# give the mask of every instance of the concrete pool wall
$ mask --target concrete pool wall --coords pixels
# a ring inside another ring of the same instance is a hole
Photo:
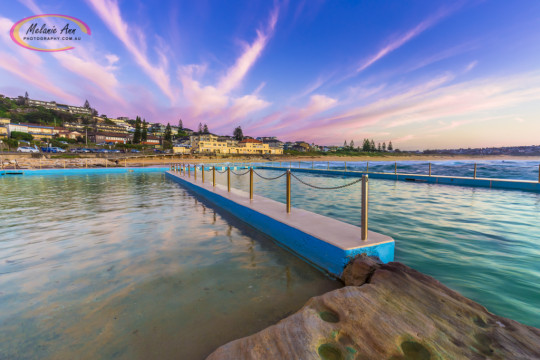
[[[22,169],[16,169],[0,170],[0,175],[11,176],[23,175],[26,176],[59,175],[70,175],[93,174],[103,174],[139,172],[164,172],[170,168],[168,167],[111,167],[107,168],[84,168],[50,169],[34,169],[30,170]]]
[[[229,212],[244,222],[275,239],[278,243],[310,263],[336,277],[340,277],[345,267],[355,255],[364,254],[378,257],[382,262],[386,263],[394,260],[394,240],[389,236],[369,231],[367,240],[361,241],[361,231],[359,227],[301,209],[293,208],[289,214],[285,210],[285,204],[256,195],[250,201],[248,193],[235,189],[228,192],[226,187],[218,184],[214,187],[211,182],[202,183],[199,176],[197,181],[178,172],[167,171],[167,177],[208,200],[217,206]]]

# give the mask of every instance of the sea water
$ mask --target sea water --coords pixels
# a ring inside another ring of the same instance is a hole
[[[369,229],[393,237],[395,241],[395,260],[434,277],[447,286],[480,303],[496,314],[507,317],[540,328],[540,194],[520,191],[402,182],[389,180],[369,179]],[[306,186],[292,178],[292,195],[293,217],[295,207],[307,210],[360,226],[361,202],[361,183],[338,190],[320,190]],[[267,181],[255,175],[254,193],[285,203],[285,177],[272,181]],[[328,187],[344,185],[357,180],[351,177],[317,175],[302,172],[295,175],[305,182],[321,187]],[[232,174],[231,178],[233,187],[248,191],[249,179],[247,175],[241,176]],[[274,177],[281,174],[284,170],[255,170],[264,177]],[[218,183],[226,184],[225,174],[218,174]],[[529,169],[531,164],[516,164],[514,168]],[[496,176],[500,177],[505,173],[499,169]],[[525,173],[515,172],[520,177],[526,177]],[[241,174],[245,170],[239,170],[235,172]]]

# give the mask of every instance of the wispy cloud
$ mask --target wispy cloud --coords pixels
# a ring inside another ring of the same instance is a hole
[[[14,44],[9,35],[9,32],[14,22],[6,18],[0,18],[0,39],[3,44],[0,51],[0,67],[25,81],[29,84],[31,84],[44,91],[45,93],[53,95],[61,100],[70,102],[77,103],[78,99],[58,86],[55,86],[56,82],[49,78],[46,74],[51,72],[47,71],[44,63],[40,56],[33,52],[18,46]]]
[[[95,54],[92,54],[83,47],[78,47],[68,52],[56,52],[51,54],[61,65],[65,69],[79,76],[87,81],[87,84],[93,84],[97,90],[92,92],[105,101],[112,100],[117,104],[125,107],[128,105],[118,91],[119,85],[115,72],[116,68],[115,65],[120,59],[114,54],[105,54],[100,61],[95,58]],[[35,14],[41,14],[46,13],[32,0],[21,0],[19,1]],[[55,20],[46,19],[47,23]],[[82,88],[88,88],[88,86],[82,86]],[[98,50],[93,53],[100,53]]]
[[[254,42],[250,45],[246,45],[244,51],[233,66],[229,69],[224,77],[219,82],[218,87],[222,92],[227,93],[239,86],[242,81],[250,69],[262,53],[274,31],[278,19],[279,7],[275,6],[271,13],[266,29],[260,29],[256,31],[257,36]]]
[[[388,138],[398,138],[394,135],[413,128],[417,129],[416,141],[421,138],[420,134],[428,134],[434,123],[451,121],[449,125],[437,126],[445,130],[451,130],[461,126],[473,124],[484,119],[493,120],[503,112],[511,112],[514,118],[522,112],[527,113],[525,104],[536,104],[540,98],[540,73],[528,73],[513,76],[486,78],[450,84],[453,75],[449,74],[429,80],[406,91],[386,97],[382,97],[365,105],[349,109],[342,109],[328,116],[317,119],[315,127],[312,123],[306,123],[302,126],[291,125],[283,127],[279,124],[264,129],[270,133],[274,130],[291,138],[300,137],[312,141],[323,138],[336,144],[345,137],[363,137],[367,134],[384,128],[393,135]]]
[[[187,65],[178,67],[177,75],[182,85],[182,93],[188,104],[186,111],[190,117],[197,119],[204,117],[206,122],[211,116],[213,125],[217,129],[223,129],[234,121],[242,120],[251,114],[267,107],[271,104],[260,98],[259,93],[266,83],[263,83],[250,94],[236,96],[234,90],[238,88],[263,52],[274,32],[278,20],[279,8],[277,4],[271,11],[267,22],[264,27],[256,30],[257,36],[251,44],[245,45],[242,52],[235,62],[226,72],[216,85],[203,85],[201,79],[206,71],[206,65]]]
[[[355,72],[358,73],[366,69],[384,57],[413,39],[445,18],[457,10],[459,6],[455,6],[452,8],[444,8],[422,21],[413,28],[398,36],[380,49],[373,55],[361,62]]]
[[[143,32],[134,26],[127,23],[123,18],[117,0],[88,0],[87,1],[109,29],[124,45],[128,51],[132,54],[135,61],[169,99],[173,104],[176,100],[177,92],[171,85],[168,70],[168,63],[167,58],[161,49],[157,47],[154,50],[159,60],[157,64],[152,63],[146,54],[147,44]]]

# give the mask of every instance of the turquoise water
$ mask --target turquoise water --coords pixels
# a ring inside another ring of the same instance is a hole
[[[393,237],[396,241],[395,259],[422,272],[433,276],[449,287],[480,303],[496,314],[514,319],[531,326],[540,327],[540,202],[540,194],[527,192],[401,182],[386,180],[370,179],[369,198],[369,221],[370,229]],[[292,183],[292,206],[304,209],[345,221],[356,225],[360,224],[361,203],[360,184],[339,190],[318,190],[304,186],[293,178]],[[267,181],[255,176],[255,193],[285,203],[285,177],[272,181]],[[309,183],[321,186],[335,186],[349,183],[355,179],[298,173],[298,177]],[[250,179],[246,176],[232,176],[233,187],[248,191]],[[281,170],[256,170],[262,175],[268,177],[279,175]],[[225,175],[218,175],[218,183],[225,184]]]
[[[431,167],[432,175],[437,175],[467,177],[473,177],[474,173],[474,165],[477,164],[477,177],[505,179],[528,180],[539,181],[539,171],[540,159],[536,160],[485,160],[477,161],[471,160],[449,161],[431,161]],[[368,162],[346,162],[341,161],[319,162],[304,161],[300,162],[282,162],[281,166],[296,168],[306,168],[340,170],[359,171],[366,171],[368,166]],[[429,162],[425,161],[397,161],[397,172],[411,174],[429,174]],[[396,163],[393,161],[369,161],[369,172],[375,172],[394,173]],[[262,165],[270,165],[279,166],[280,162],[274,162],[270,163],[256,163]]]
[[[119,174],[14,177],[0,176],[0,359],[201,359],[225,342],[257,332],[296,311],[310,298],[341,286],[276,245],[262,234],[201,203],[178,185],[166,179],[164,173],[127,173]]]

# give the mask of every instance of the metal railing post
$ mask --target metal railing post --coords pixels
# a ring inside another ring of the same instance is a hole
[[[477,171],[477,165],[475,162],[474,169],[474,174],[473,178],[476,179]]]
[[[312,161],[312,169],[314,169],[314,161]]]
[[[369,173],[369,162],[367,162],[366,173]]]
[[[191,168],[190,164],[188,164],[188,176],[190,179],[191,175],[191,170],[190,172]]]
[[[361,202],[362,200],[361,215],[361,238],[363,241],[367,240],[368,232],[368,175],[362,175],[362,197]]]
[[[397,174],[397,162],[395,162],[395,174]]]
[[[250,167],[250,200],[254,199],[253,198],[254,185],[253,178],[253,167]]]
[[[194,166],[194,178],[195,182],[197,178],[197,171],[196,173],[197,167],[196,163]]]
[[[287,170],[286,181],[286,212],[289,213],[291,212],[291,171],[289,170]]]
[[[227,167],[227,187],[229,193],[231,189],[230,180],[230,167]]]
[[[429,163],[429,176],[431,176],[431,163]]]
[[[213,166],[212,170],[213,174],[212,175],[213,183],[213,187],[217,186],[216,185],[216,175],[215,166]]]
[[[330,169],[329,164],[329,160],[327,163],[327,170],[329,170]]]
[[[205,173],[204,168],[204,164],[202,164],[201,175],[202,179],[202,183],[204,183],[204,182],[205,176],[204,178]]]
[[[347,171],[347,164],[345,160],[344,165],[344,170]]]
[[[298,164],[298,168],[301,168],[301,163],[299,160]]]

